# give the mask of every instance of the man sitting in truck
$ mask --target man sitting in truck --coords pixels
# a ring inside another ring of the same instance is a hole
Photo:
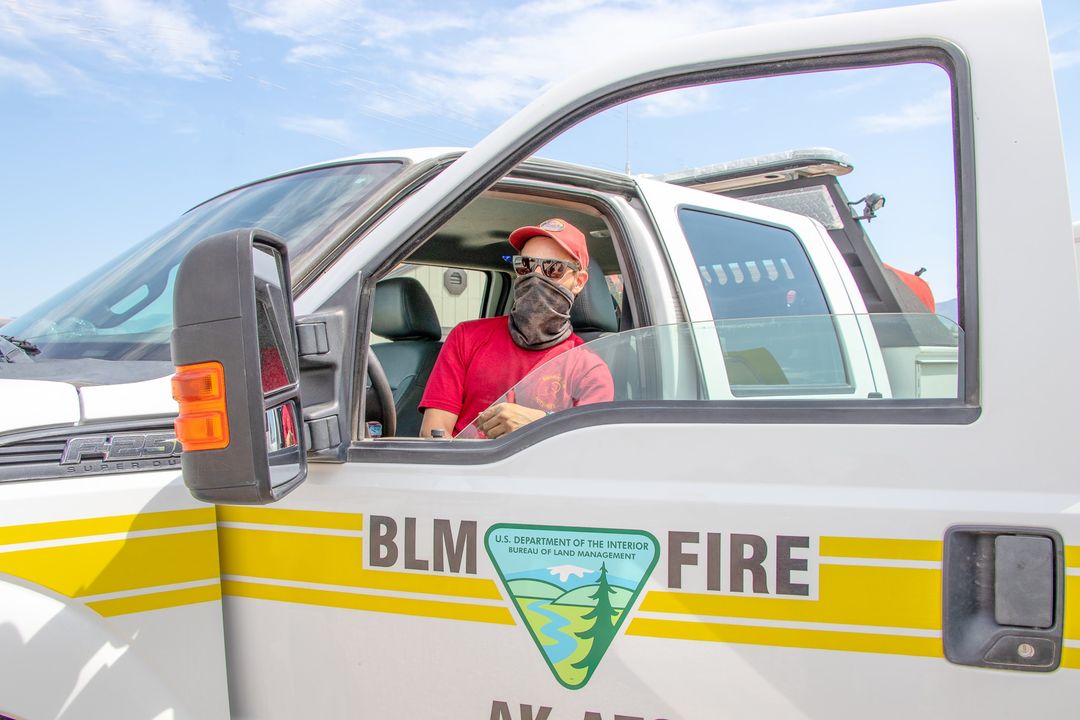
[[[512,257],[515,278],[513,303],[509,316],[484,318],[459,324],[449,333],[426,386],[419,408],[423,413],[421,437],[455,437],[475,420],[481,437],[497,438],[555,411],[574,406],[613,400],[614,392],[610,370],[598,356],[584,351],[562,355],[584,343],[570,325],[570,308],[588,280],[589,255],[583,232],[564,220],[554,217],[535,226],[520,227],[509,235],[509,244],[521,254]],[[550,362],[551,370],[525,388],[513,387],[539,365]],[[493,403],[510,390],[505,402]]]

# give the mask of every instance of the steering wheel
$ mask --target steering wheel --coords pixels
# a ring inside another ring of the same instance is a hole
[[[396,407],[391,386],[376,353],[369,348],[367,355],[367,373],[374,399],[369,392],[365,409],[365,422],[369,419],[378,420],[382,423],[383,428],[382,437],[391,437],[396,435]],[[365,438],[368,433],[365,425]],[[373,398],[376,403],[370,403]]]

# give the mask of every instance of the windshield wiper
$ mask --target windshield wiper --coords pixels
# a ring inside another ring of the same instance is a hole
[[[20,355],[27,360],[31,360],[32,356],[40,354],[40,349],[34,344],[28,340],[20,339],[13,336],[0,334],[0,359],[11,364],[22,360],[17,359]]]

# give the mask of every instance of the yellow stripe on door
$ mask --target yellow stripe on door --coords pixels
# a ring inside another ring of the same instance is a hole
[[[350,530],[363,530],[363,515],[358,513],[347,513],[256,507],[226,506],[217,506],[217,521],[227,522],[327,529]]]
[[[87,606],[103,616],[108,617],[147,611],[220,600],[222,595],[220,583],[210,585],[152,593],[88,602]]]
[[[1064,638],[1072,640],[1080,640],[1080,576],[1073,575],[1065,578]]]
[[[941,561],[943,553],[943,541],[934,540],[892,539],[843,537],[830,537],[824,536],[819,539],[819,554],[823,557],[839,557],[928,561]]]
[[[25,579],[69,597],[77,597],[117,592],[217,578],[218,574],[216,530],[148,536],[118,540],[25,550],[0,554],[0,571]]]
[[[0,527],[0,545],[55,540],[106,534],[122,533],[215,523],[215,514],[212,506],[194,509],[145,513],[29,524]]]

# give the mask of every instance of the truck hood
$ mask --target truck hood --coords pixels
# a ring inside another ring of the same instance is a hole
[[[21,429],[53,425],[74,424],[80,420],[80,403],[77,389],[72,385],[64,382],[17,379],[0,379],[0,433]]]
[[[167,376],[151,380],[124,384],[79,386],[65,382],[54,381],[0,378],[0,433],[46,426],[83,423],[118,418],[128,419],[175,415],[178,409],[170,390],[170,378]]]
[[[175,416],[178,412],[178,406],[171,394],[171,373],[170,375],[140,382],[104,385],[87,385],[79,388],[82,404],[82,421],[88,422],[113,418],[132,418],[154,416]]]

